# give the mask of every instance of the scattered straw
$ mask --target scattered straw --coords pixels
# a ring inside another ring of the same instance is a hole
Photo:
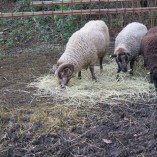
[[[37,88],[36,89],[35,95],[42,97],[42,96],[46,97],[47,96],[53,97],[55,101],[65,101],[65,99],[68,104],[80,104],[84,103],[85,104],[90,103],[94,104],[100,102],[123,100],[123,101],[127,100],[132,99],[144,98],[145,95],[155,95],[154,89],[153,85],[148,83],[149,81],[148,79],[149,77],[146,70],[136,65],[135,74],[136,75],[132,76],[131,77],[129,73],[120,73],[119,76],[119,81],[116,80],[117,72],[116,74],[117,68],[117,64],[113,61],[109,63],[111,64],[105,64],[103,65],[104,69],[100,74],[99,66],[95,66],[95,71],[97,79],[97,81],[93,81],[91,78],[91,75],[89,70],[83,70],[82,73],[82,78],[81,80],[77,79],[77,77],[71,79],[66,89],[61,89],[55,76],[51,75],[47,75],[39,78],[34,82],[33,82],[28,86],[33,87]]]

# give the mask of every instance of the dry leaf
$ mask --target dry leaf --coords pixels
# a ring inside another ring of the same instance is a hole
[[[112,141],[107,139],[103,139],[104,142],[108,144],[111,144],[112,142]]]

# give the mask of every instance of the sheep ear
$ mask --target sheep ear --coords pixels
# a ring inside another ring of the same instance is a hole
[[[117,54],[114,54],[110,55],[110,58],[113,58],[117,57]]]
[[[72,73],[73,75],[74,70],[74,66],[71,64],[62,64],[58,67],[57,74],[58,72],[58,77],[61,78],[62,78],[61,74],[62,72],[65,76],[70,77],[71,77]]]
[[[131,56],[131,54],[127,52],[126,53],[127,56]]]

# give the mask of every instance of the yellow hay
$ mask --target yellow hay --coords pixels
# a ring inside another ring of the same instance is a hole
[[[145,96],[143,95],[155,95],[154,89],[153,85],[148,83],[150,81],[146,78],[148,78],[147,71],[142,68],[138,67],[138,64],[136,67],[134,76],[130,76],[130,74],[128,73],[120,73],[119,76],[119,80],[120,81],[116,80],[117,72],[116,74],[117,68],[117,64],[113,61],[109,64],[104,64],[103,67],[104,68],[103,72],[100,72],[99,66],[95,66],[95,71],[97,79],[97,81],[93,81],[91,78],[91,75],[89,70],[83,70],[82,73],[82,78],[81,80],[77,79],[77,77],[71,79],[66,89],[61,89],[58,83],[57,78],[53,75],[47,75],[39,78],[34,82],[33,82],[28,86],[34,87],[37,89],[35,94],[39,96],[50,96],[54,98],[54,100],[58,101],[62,101],[67,100],[65,101],[69,104],[82,103],[88,104],[86,103],[94,104],[99,102],[119,100],[123,100],[136,99],[143,97]]]

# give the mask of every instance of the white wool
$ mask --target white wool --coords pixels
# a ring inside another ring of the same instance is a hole
[[[123,48],[129,52],[132,56],[136,56],[139,53],[141,41],[143,37],[147,32],[148,31],[146,26],[140,23],[136,22],[133,22],[129,24],[124,28],[123,29],[117,36],[115,40],[115,47],[114,54],[117,54],[117,50],[120,48]]]
[[[74,65],[74,67],[75,73],[76,73],[83,69],[88,67],[90,65],[94,65],[99,57],[104,57],[106,54],[108,49],[109,43],[109,34],[107,25],[103,21],[99,20],[92,20],[85,24],[86,25],[72,35],[69,39],[68,43],[67,43],[65,51],[57,62],[59,65],[63,63],[69,63],[73,65]]]

